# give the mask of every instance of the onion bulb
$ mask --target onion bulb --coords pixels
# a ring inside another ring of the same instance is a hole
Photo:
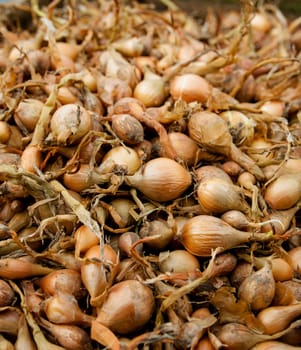
[[[282,174],[275,180],[267,186],[264,196],[264,198],[269,205],[272,209],[279,210],[288,209],[292,207],[298,202],[301,197],[301,179],[299,174]]]
[[[283,306],[271,306],[264,309],[259,312],[257,316],[258,319],[264,327],[264,334],[272,334],[277,333],[285,329],[289,326],[292,321],[301,315],[301,303],[297,303],[299,304],[295,304]]]
[[[266,340],[268,341],[264,341],[257,344],[249,350],[298,350],[301,348],[299,347],[290,345],[283,342],[278,341],[274,340]]]
[[[222,220],[216,217],[207,215],[199,215],[192,218],[188,219],[182,230],[182,234],[181,239],[182,243],[187,250],[194,255],[206,257],[207,256],[211,256],[213,250],[218,248],[219,252],[233,248],[252,239],[257,239],[262,240],[269,239],[269,235],[261,234],[257,234],[241,231],[234,228]]]
[[[169,201],[178,198],[190,186],[192,181],[191,176],[187,170],[175,161],[171,159],[163,157],[159,157],[151,160],[145,164],[146,165],[132,176],[127,176],[126,180],[127,184],[136,188],[149,198],[159,202]]]
[[[231,210],[239,210],[245,213],[249,213],[250,211],[249,205],[247,203],[244,198],[242,190],[238,186],[221,180],[211,179],[212,180],[201,181],[197,188],[197,195],[198,201],[202,208],[209,213],[215,214],[219,214]]]
[[[137,152],[132,148],[128,147],[121,146],[117,146],[108,151],[104,156],[102,162],[104,164],[107,162],[111,162],[113,161],[117,167],[121,167],[119,168],[124,170],[127,175],[133,175],[140,167],[141,166],[141,162]]]
[[[275,281],[272,270],[272,266],[270,262],[266,259],[264,262],[264,266],[260,268],[256,271],[252,271],[249,276],[248,276],[243,280],[238,289],[238,297],[243,300],[247,302],[251,309],[256,311],[261,310],[267,307],[271,304],[275,294]]]
[[[91,130],[92,126],[92,120],[91,116],[87,110],[81,106],[77,104],[67,104],[60,107],[56,110],[52,116],[50,124],[51,134],[51,138],[57,143],[61,145],[69,145],[78,142],[85,134]]]
[[[190,73],[185,74],[176,76],[175,78],[171,80],[170,85],[170,93],[174,100],[181,99],[189,103],[195,101],[203,103],[207,102],[207,101],[210,96],[212,92],[212,87],[208,81],[199,75]]]
[[[150,319],[154,310],[155,303],[153,294],[150,288],[136,280],[127,280],[114,284],[110,289],[108,295],[101,308],[97,310],[97,317],[96,321],[111,329],[114,332],[121,334],[131,333],[143,327]]]
[[[147,71],[144,76],[144,79],[139,82],[134,89],[133,93],[133,97],[137,99],[143,103],[145,107],[156,107],[161,106],[164,102],[168,95],[168,89],[165,80],[160,76],[149,71]]]
[[[211,152],[222,154],[226,156],[254,175],[259,180],[264,178],[263,172],[249,156],[243,152],[234,144],[226,122],[218,114],[206,111],[201,111],[192,114],[188,123],[188,131],[191,138]]]

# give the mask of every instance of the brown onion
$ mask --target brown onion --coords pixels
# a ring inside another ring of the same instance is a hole
[[[129,114],[115,114],[111,116],[112,120],[112,129],[119,138],[127,144],[134,145],[138,144],[144,140],[144,130],[141,122],[134,117]]]
[[[139,82],[135,87],[133,93],[133,97],[137,99],[143,103],[145,107],[154,107],[161,106],[167,97],[168,95],[168,89],[165,80],[160,76],[149,71],[144,74],[144,79]]]
[[[301,273],[301,265],[300,261],[301,257],[301,246],[297,246],[288,250],[289,263],[297,275],[300,275]]]
[[[188,166],[192,166],[197,164],[200,156],[200,149],[196,143],[196,142],[191,139],[190,137],[183,133],[179,132],[170,132],[168,135],[170,142],[178,157],[180,159]],[[162,156],[164,156],[163,153]]]
[[[167,221],[160,219],[150,221],[146,221],[141,227],[138,234],[142,237],[141,241],[146,243],[150,247],[154,249],[159,249],[159,250],[164,248],[172,241],[174,234],[173,230],[170,226]]]
[[[197,188],[197,195],[198,201],[202,208],[209,213],[216,214],[220,214],[230,210],[239,210],[246,213],[250,212],[249,206],[245,200],[242,190],[237,186],[233,184],[220,180],[212,179],[208,179],[210,180],[201,181]]]
[[[95,245],[99,244],[99,239],[95,232],[90,229],[87,225],[82,225],[74,231],[75,247],[75,257],[79,257],[81,253],[85,253],[88,249]]]
[[[174,160],[168,158],[160,157],[151,160],[144,165],[141,170],[137,172],[132,176],[127,176],[126,181],[129,185],[136,188],[149,198],[156,201],[161,202],[172,200],[178,198],[190,185],[192,180],[188,171]]]
[[[9,284],[4,280],[2,279],[0,279],[0,307],[11,305],[15,297],[15,294],[13,290]]]
[[[294,206],[298,202],[301,197],[301,180],[299,174],[282,174],[278,178],[268,185],[265,191],[264,197],[266,201],[272,209],[279,210],[288,209]]]
[[[253,238],[257,237],[257,239],[262,240],[269,239],[267,235],[262,234],[256,235],[252,233],[241,231],[236,229],[217,217],[205,215],[199,215],[189,219],[183,228],[181,240],[185,248],[194,255],[201,256],[211,256],[213,250],[217,249],[220,251],[228,250],[248,241]]]
[[[196,257],[185,250],[173,250],[171,251],[161,252],[159,255],[159,265],[160,271],[165,272],[163,273],[170,272],[192,272],[200,270],[200,263]]]
[[[108,271],[112,271],[114,267],[118,266],[119,261],[117,255],[111,246],[105,243],[104,246],[97,245],[93,246],[87,250],[81,263],[81,273],[82,281],[84,285],[88,291],[91,297],[91,302],[92,306],[96,301],[96,298],[102,294],[109,286],[113,281],[108,279],[111,278],[112,280],[114,276],[113,272],[111,277]]]
[[[57,342],[67,350],[92,350],[92,346],[90,338],[86,331],[79,327],[75,325],[69,325],[55,324],[50,322],[43,318],[39,318],[39,324],[51,334],[55,338]]]
[[[155,303],[153,294],[150,288],[138,281],[134,280],[127,280],[114,284],[110,289],[108,295],[102,306],[97,312],[97,321],[109,328],[114,332],[121,334],[127,334],[135,331],[143,327],[150,319],[154,310]]]
[[[260,180],[264,178],[263,172],[249,156],[241,151],[233,142],[232,137],[228,129],[227,124],[220,116],[214,113],[206,111],[192,113],[188,123],[188,129],[190,137],[209,151],[218,153],[226,156],[237,163],[248,171],[252,173],[256,178]]]
[[[78,298],[78,297],[82,296],[82,290],[83,286],[82,285],[80,273],[78,271],[70,269],[60,269],[51,272],[37,281],[38,284],[47,295],[53,295],[60,291],[68,293]]]
[[[134,175],[137,170],[141,167],[141,162],[139,157],[137,153],[133,148],[121,146],[117,146],[108,151],[104,156],[102,162],[104,164],[107,162],[114,162],[115,166],[119,167],[124,170],[127,175]]]
[[[238,297],[246,301],[252,310],[258,311],[268,307],[271,304],[275,294],[275,281],[273,276],[271,263],[265,259],[264,266],[260,268],[256,271],[252,271],[249,276],[248,276],[243,280],[238,289]]]
[[[250,349],[251,350],[297,350],[301,348],[299,347],[290,345],[286,343],[279,341],[273,340],[269,340],[271,341],[264,341],[257,344]]]
[[[51,132],[51,136],[54,141],[55,142],[61,145],[67,145],[75,143],[79,141],[87,132],[91,130],[92,126],[92,120],[91,116],[87,110],[81,106],[77,104],[67,104],[60,107],[56,110],[52,116],[50,124]]]
[[[16,123],[20,128],[22,131],[22,128],[26,128],[27,132],[32,132],[34,129],[38,121],[44,105],[40,100],[29,98],[30,99],[25,99],[21,101],[15,111],[14,116]]]
[[[75,297],[68,293],[58,291],[55,295],[48,297],[44,302],[43,308],[48,320],[56,324],[64,324],[89,326],[93,320],[93,316],[89,315],[81,310]]]
[[[281,331],[287,328],[291,322],[295,319],[300,316],[301,312],[301,303],[297,303],[299,304],[295,304],[283,306],[271,306],[264,309],[259,312],[257,316],[258,319],[264,327],[264,334],[273,334]]]
[[[180,75],[171,80],[170,85],[170,93],[174,100],[181,99],[189,103],[195,101],[203,103],[206,103],[212,92],[212,87],[208,81],[199,75],[190,73],[185,73],[187,74]]]

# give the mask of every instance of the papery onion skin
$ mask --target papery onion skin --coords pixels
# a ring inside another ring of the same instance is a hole
[[[155,306],[153,294],[150,288],[138,281],[134,280],[127,280],[114,284],[111,288],[107,297],[102,307],[98,311],[96,320],[109,328],[114,332],[121,334],[127,334],[135,331],[143,327],[150,319],[154,310],[154,306]]]
[[[126,182],[131,186],[135,187],[145,195],[151,199],[160,202],[169,201],[177,198],[190,186],[192,181],[190,173],[183,167],[175,161],[171,159],[163,157],[158,157],[147,162],[140,172],[138,172],[132,176],[127,176]]]

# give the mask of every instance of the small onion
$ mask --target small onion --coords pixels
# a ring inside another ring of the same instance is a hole
[[[112,120],[112,129],[119,138],[127,144],[134,145],[138,144],[144,140],[144,130],[141,122],[134,117],[129,114],[115,114],[111,116]]]
[[[185,250],[175,250],[168,252],[161,252],[159,256],[159,267],[161,271],[165,273],[168,272],[192,272],[200,270],[200,263],[196,257]]]
[[[23,99],[19,104],[15,111],[14,116],[17,125],[19,125],[20,129],[24,128],[24,127],[28,130],[26,131],[32,132],[34,129],[39,119],[42,109],[44,105],[42,102],[36,99]]]
[[[213,250],[216,249],[222,251],[233,248],[243,243],[248,242],[251,238],[255,238],[261,240],[269,239],[269,236],[264,234],[257,234],[242,231],[235,229],[224,221],[216,217],[207,215],[199,215],[192,218],[188,219],[182,230],[182,234],[181,239],[182,243],[187,250],[194,255],[206,257],[207,256],[211,256]]]
[[[102,306],[97,312],[97,321],[109,328],[114,332],[121,334],[127,334],[135,331],[143,327],[150,319],[154,310],[155,303],[153,294],[150,288],[136,280],[127,280],[114,284],[109,290],[108,295]]]
[[[56,110],[52,116],[51,120],[50,125],[52,136],[55,142],[62,145],[70,144],[75,143],[81,139],[87,132],[91,130],[92,126],[92,120],[91,116],[88,111],[81,106],[76,104],[67,104],[60,107]]]
[[[239,187],[229,183],[220,180],[212,179],[211,180],[201,181],[197,188],[197,197],[200,205],[204,209],[209,213],[217,214],[225,212],[231,210],[239,210],[243,212],[248,213],[250,209],[247,203],[244,198],[243,193]]]
[[[140,168],[141,164],[140,158],[139,157],[137,153],[133,148],[121,146],[118,146],[113,148],[106,153],[103,158],[102,163],[106,163],[108,161],[112,161],[116,164],[115,165],[125,170],[126,174],[129,175],[133,175]]]
[[[179,132],[170,132],[168,135],[170,142],[178,157],[180,159],[188,166],[191,166],[196,165],[199,159],[200,149],[196,143],[196,142],[191,139],[190,137],[183,133]]]
[[[168,95],[168,91],[166,83],[164,79],[160,76],[151,72],[147,71],[144,76],[144,79],[137,84],[135,88],[133,93],[133,97],[137,99],[143,103],[145,107],[156,107],[161,106],[164,102]]]
[[[75,270],[69,269],[60,269],[52,272],[43,277],[37,281],[38,284],[47,295],[53,295],[60,291],[66,292],[71,294],[78,298],[82,295],[82,290],[83,286],[81,280],[81,276],[79,272]]]
[[[189,103],[195,101],[203,103],[207,102],[207,101],[210,96],[212,92],[212,87],[207,80],[198,75],[190,73],[187,73],[182,75],[176,76],[170,83],[170,93],[174,100],[181,99]]]
[[[264,198],[269,205],[272,209],[279,210],[288,209],[292,207],[298,202],[301,197],[301,179],[299,174],[285,174],[280,176],[267,186],[264,196]]]
[[[145,164],[143,168],[132,176],[127,176],[126,181],[129,185],[136,188],[149,198],[156,201],[161,202],[172,200],[178,198],[191,184],[191,176],[187,170],[175,161],[171,159],[163,157],[159,157],[151,160]]]
[[[264,309],[259,312],[257,316],[258,319],[264,327],[265,334],[272,334],[280,332],[288,327],[292,321],[301,315],[301,303],[297,303],[299,304],[295,304],[283,306],[271,306]]]
[[[272,270],[272,266],[270,262],[266,260],[263,267],[259,268],[257,271],[253,271],[243,280],[238,289],[238,297],[241,299],[246,301],[252,310],[256,311],[261,310],[267,307],[271,304],[275,294],[275,281]]]

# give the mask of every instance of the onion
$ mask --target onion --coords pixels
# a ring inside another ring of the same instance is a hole
[[[30,173],[35,173],[41,168],[42,160],[42,155],[40,150],[38,146],[34,145],[28,145],[23,151],[21,157],[21,166],[27,171],[32,172]]]
[[[85,253],[88,249],[95,245],[99,244],[99,239],[95,232],[90,229],[87,225],[82,225],[74,231],[75,247],[75,257],[79,257],[81,253]]]
[[[264,327],[264,334],[274,334],[281,331],[286,329],[292,321],[301,315],[301,303],[296,304],[283,306],[271,306],[266,308],[262,310],[258,313],[257,317]]]
[[[48,320],[56,324],[64,324],[89,326],[94,318],[91,316],[83,312],[79,306],[76,298],[69,293],[58,291],[55,295],[51,296],[45,300],[43,308]]]
[[[238,289],[238,297],[241,299],[246,301],[252,310],[256,311],[261,310],[267,307],[271,304],[275,294],[275,281],[273,276],[271,263],[267,260],[264,261],[264,266],[253,272],[243,280]]]
[[[215,152],[226,156],[237,163],[245,169],[254,175],[257,179],[262,180],[264,177],[262,170],[257,166],[255,162],[244,153],[234,144],[226,122],[218,115],[214,113],[206,111],[192,113],[188,123],[189,136],[199,144],[207,149],[211,152]]]
[[[136,172],[133,176],[127,176],[126,179],[127,184],[136,188],[149,198],[159,202],[169,201],[178,198],[191,184],[192,179],[188,171],[174,160],[168,158],[161,157],[150,160],[140,171]]]
[[[78,326],[72,325],[60,325],[54,324],[42,318],[39,318],[39,324],[51,334],[55,338],[57,342],[67,350],[92,350],[92,346],[90,338],[86,331]]]
[[[10,125],[6,122],[1,120],[0,123],[0,141],[2,144],[6,144],[9,140],[11,135]]]
[[[50,124],[51,132],[51,136],[55,143],[62,145],[67,145],[75,143],[79,141],[85,134],[91,130],[92,126],[92,120],[91,116],[88,111],[81,106],[76,104],[67,104],[60,107],[56,110],[52,116]]]
[[[230,281],[233,286],[238,289],[242,282],[253,272],[253,268],[252,264],[248,262],[243,260],[239,260],[236,266],[232,272],[230,276]]]
[[[99,168],[91,168],[89,164],[81,164],[77,171],[73,172],[66,172],[63,176],[63,182],[66,187],[72,191],[79,192],[83,191],[96,184],[102,184],[108,182],[112,174],[113,168],[113,164],[111,171],[106,172],[106,169],[103,173]]]
[[[107,162],[114,162],[115,166],[119,167],[119,168],[124,170],[127,175],[133,175],[141,166],[141,162],[139,157],[137,153],[133,148],[121,146],[117,146],[108,151],[104,156],[102,162],[104,164]]]
[[[38,121],[44,105],[40,100],[29,98],[30,99],[25,99],[21,101],[16,109],[14,114],[14,118],[16,123],[20,128],[21,130],[25,128],[28,132],[32,132],[34,129]]]
[[[146,71],[144,75],[144,79],[139,82],[134,89],[133,93],[133,97],[137,99],[143,103],[145,107],[154,107],[161,106],[163,102],[164,102],[168,95],[168,89],[165,80],[160,76],[149,71]]]
[[[215,180],[219,180],[230,184],[234,184],[230,176],[222,169],[214,165],[207,165],[197,168],[194,172],[197,180],[200,181]]]
[[[97,317],[96,321],[111,329],[114,332],[121,334],[128,334],[142,328],[150,319],[154,310],[154,298],[151,289],[140,282],[135,280],[127,280],[114,284],[110,289],[108,295],[102,306],[97,312]]]
[[[18,327],[18,332],[17,339],[14,345],[14,350],[37,350],[36,344],[34,342],[30,331],[25,317],[23,314],[20,317]]]
[[[159,266],[160,270],[164,273],[169,272],[192,272],[200,270],[200,263],[196,257],[185,250],[175,250],[168,252],[161,252],[159,255]]]
[[[82,287],[81,276],[79,272],[75,270],[69,269],[60,269],[51,272],[37,281],[38,284],[46,294],[51,295],[55,295],[59,291],[66,292],[64,293],[69,293],[77,298],[81,297],[83,293],[82,292]]]
[[[116,114],[111,116],[112,122],[112,129],[119,138],[127,144],[132,145],[136,145],[144,140],[144,130],[141,122],[129,114]]]
[[[283,334],[279,334],[271,335],[258,333],[257,331],[253,330],[242,324],[231,322],[221,326],[216,332],[216,334],[221,343],[230,350],[248,350],[258,343],[265,341],[274,339],[278,338]]]
[[[88,291],[91,297],[91,305],[97,304],[97,297],[101,296],[102,294],[109,286],[113,281],[114,276],[114,272],[113,268],[117,266],[119,262],[118,257],[113,249],[110,245],[106,244],[102,248],[98,245],[93,246],[88,249],[81,264],[81,273],[82,281],[84,285]]]
[[[135,232],[129,232],[131,231],[123,233],[118,237],[118,247],[122,255],[128,256],[129,257],[132,255],[131,250],[131,246],[140,239],[140,236]],[[141,244],[137,246],[136,245],[135,249],[139,255],[143,255],[143,245]]]
[[[215,350],[215,348],[212,344],[210,340],[207,336],[203,336],[195,348],[195,350]]]
[[[247,117],[246,115],[239,111],[232,110],[228,110],[219,114],[226,122],[233,139],[233,142],[238,146],[247,145],[253,140],[255,132],[255,128],[256,124],[253,120]]]
[[[196,74],[187,73],[185,74],[176,76],[175,78],[171,80],[170,85],[170,93],[174,100],[181,99],[189,103],[195,101],[203,103],[206,103],[208,99],[212,93],[212,87],[207,80]]]
[[[300,347],[292,346],[280,341],[275,341],[272,340],[268,341],[264,341],[257,344],[249,350],[296,350],[300,349]]]
[[[124,228],[133,224],[135,221],[132,215],[131,216],[131,212],[135,207],[136,209],[136,204],[131,200],[127,198],[115,198],[111,203],[112,209],[110,213],[115,222],[120,228]]]
[[[301,197],[301,183],[300,178],[298,174],[282,174],[278,178],[268,185],[266,189],[264,194],[264,198],[269,205],[272,209],[279,210],[288,209],[292,207],[298,202]]]
[[[254,234],[238,230],[234,228],[222,220],[216,217],[205,215],[199,215],[189,219],[182,229],[182,235],[181,240],[185,248],[194,255],[206,257],[207,256],[211,256],[213,250],[217,249],[220,251],[228,250],[248,241],[255,238],[261,240],[270,239],[266,234]]]
[[[13,335],[17,335],[18,333],[18,328],[19,320],[21,316],[21,312],[16,308],[10,307],[12,308],[5,309],[4,307],[4,310],[0,312],[0,331],[1,333],[5,333]]]
[[[142,225],[138,234],[142,237],[141,242],[143,242],[153,249],[161,250],[165,248],[172,240],[174,236],[173,229],[169,225],[167,221],[160,219],[155,219],[157,220],[147,221]]]
[[[181,159],[185,165],[190,166],[196,165],[198,162],[200,157],[201,151],[195,141],[194,141],[189,137],[185,134],[180,132],[170,132],[168,135],[170,142],[178,157],[178,159]],[[165,154],[161,154],[162,157]]]
[[[34,276],[45,275],[53,271],[53,269],[43,266],[34,262],[28,261],[24,259],[20,258],[4,258],[0,260],[0,277],[10,279],[22,279]]]
[[[301,265],[300,261],[301,257],[301,246],[297,246],[297,247],[292,248],[289,250],[288,251],[289,262],[295,273],[298,275],[301,273]]]
[[[1,279],[0,280],[0,307],[11,305],[15,297],[15,294],[12,288],[11,287],[5,280]]]
[[[247,203],[244,199],[243,193],[239,187],[229,183],[221,180],[212,179],[199,182],[197,189],[197,195],[198,201],[202,208],[209,213],[215,214],[219,214],[231,210],[241,210],[242,212],[249,213],[250,211],[249,205]]]

